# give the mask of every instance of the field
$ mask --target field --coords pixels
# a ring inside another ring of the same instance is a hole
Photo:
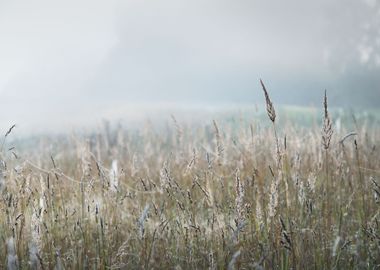
[[[0,190],[0,269],[254,269],[380,269],[380,127],[378,115],[330,111],[322,96],[320,108],[310,109],[293,108],[276,111],[268,95],[266,97],[267,111],[218,114],[215,120],[193,123],[169,115],[163,124],[144,122],[136,129],[105,123],[102,128],[92,132],[34,138],[26,142],[12,142],[12,128],[6,133],[1,151]]]

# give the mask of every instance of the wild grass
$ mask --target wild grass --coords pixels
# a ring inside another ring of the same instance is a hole
[[[105,125],[103,131],[86,136],[68,136],[62,139],[41,140],[39,145],[18,151],[6,143],[13,128],[5,134],[2,145],[0,179],[1,196],[0,205],[0,269],[225,269],[376,269],[380,267],[380,225],[379,214],[380,182],[379,125],[357,122],[354,129],[347,129],[344,125],[335,130],[334,120],[328,113],[327,96],[321,98],[320,124],[311,126],[307,129],[281,123],[281,115],[277,115],[267,90],[262,82],[269,119],[249,119],[249,124],[214,121],[204,125],[195,126],[179,121],[173,115],[167,130],[158,132],[154,127],[145,126],[135,132],[119,127],[115,128]],[[263,121],[272,122],[273,126],[261,125]]]

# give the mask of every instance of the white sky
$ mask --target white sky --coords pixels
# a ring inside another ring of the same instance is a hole
[[[258,78],[263,77],[274,90],[279,101],[288,88],[299,86],[305,92],[305,86],[310,85],[310,92],[324,89],[345,78],[347,71],[363,70],[375,73],[379,71],[380,61],[380,1],[374,0],[265,1],[253,0],[112,0],[102,1],[72,0],[58,1],[0,0],[0,119],[2,128],[12,122],[25,126],[59,125],[60,121],[73,122],[77,120],[98,119],[126,104],[136,102],[157,102],[198,103],[254,101],[262,94],[252,93],[259,90]]]

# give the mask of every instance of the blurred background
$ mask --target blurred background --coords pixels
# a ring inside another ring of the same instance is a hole
[[[70,127],[91,125],[105,119],[139,118],[145,112],[169,111],[183,110],[187,112],[223,108],[253,106],[264,101],[258,78],[264,80],[275,104],[321,107],[324,90],[328,90],[330,105],[341,108],[356,109],[378,109],[380,102],[380,0],[263,1],[253,0],[193,0],[189,1],[167,0],[48,1],[0,0],[0,129],[6,131],[14,122],[20,131],[27,133],[46,130],[60,130]]]

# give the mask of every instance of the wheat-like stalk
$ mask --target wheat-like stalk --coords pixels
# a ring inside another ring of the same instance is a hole
[[[267,113],[270,120],[272,121],[275,138],[276,148],[277,168],[280,169],[282,165],[281,164],[281,160],[282,156],[281,154],[280,145],[277,132],[276,125],[275,126],[276,115],[274,106],[271,100],[264,84],[262,80],[260,78],[260,81],[262,88],[264,92],[266,103]]]
[[[329,149],[333,133],[332,122],[329,115],[328,111],[327,92],[325,89],[324,101],[323,106],[324,104],[324,117],[323,121],[322,138],[322,144],[325,150]]]
[[[220,164],[221,166],[224,155],[223,157],[223,155],[224,149],[221,136],[218,125],[217,124],[215,120],[213,120],[213,124],[215,129],[216,149],[216,152],[218,159],[219,166]]]
[[[262,88],[264,92],[266,103],[266,107],[268,116],[273,123],[274,123],[276,118],[276,114],[274,106],[271,100],[264,84],[262,80],[260,78],[260,81]]]

